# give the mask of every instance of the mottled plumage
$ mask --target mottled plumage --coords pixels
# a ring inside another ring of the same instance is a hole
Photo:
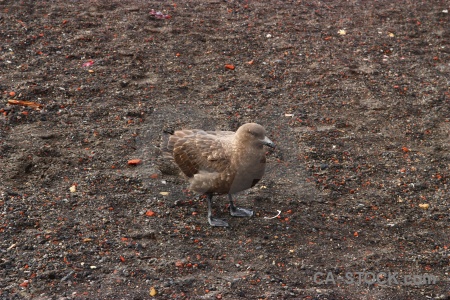
[[[196,192],[208,195],[209,205],[213,194],[229,194],[232,213],[233,209],[240,210],[232,204],[231,194],[239,192],[252,187],[262,178],[265,170],[265,157],[264,144],[274,148],[273,143],[265,135],[265,130],[261,125],[254,123],[248,123],[240,127],[237,132],[223,131],[205,131],[197,129],[176,131],[166,138],[162,146],[165,157],[172,159],[190,181],[190,189]],[[227,226],[226,222],[221,223],[212,217],[209,210],[209,220],[212,226]],[[252,215],[251,211],[242,214]]]

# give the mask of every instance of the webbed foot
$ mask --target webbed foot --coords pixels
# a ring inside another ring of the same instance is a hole
[[[208,210],[208,221],[211,226],[216,227],[228,227],[229,225],[225,220],[217,218],[212,215],[212,208],[211,210],[212,202],[212,194],[207,194]]]
[[[230,212],[231,216],[236,217],[252,217],[254,213],[253,214],[253,210],[244,208],[241,208],[233,206],[230,205]]]
[[[228,227],[229,225],[225,220],[210,216],[208,219],[209,224],[214,227]]]
[[[250,217],[254,215],[253,210],[244,208],[236,207],[234,204],[231,194],[228,194],[230,204],[229,208],[230,212],[231,215],[235,217]]]

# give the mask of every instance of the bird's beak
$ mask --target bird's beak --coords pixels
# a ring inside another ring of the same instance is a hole
[[[272,148],[275,148],[275,144],[267,137],[265,137],[263,141],[262,141],[264,145],[268,146]]]

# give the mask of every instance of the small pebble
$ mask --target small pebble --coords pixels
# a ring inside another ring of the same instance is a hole
[[[327,169],[329,166],[328,164],[321,164],[320,167],[321,170]]]
[[[429,204],[427,203],[422,203],[424,204],[419,204],[419,207],[425,210],[427,210],[429,208]]]

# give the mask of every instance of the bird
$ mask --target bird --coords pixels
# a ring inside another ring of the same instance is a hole
[[[215,227],[229,227],[228,222],[212,215],[212,199],[214,195],[228,195],[230,215],[237,217],[253,217],[253,210],[235,206],[232,195],[255,186],[263,176],[265,171],[266,159],[264,145],[275,149],[275,144],[267,137],[264,127],[256,123],[246,123],[238,128],[236,132],[228,131],[205,131],[200,129],[166,130],[161,147],[164,157],[169,159],[175,163],[190,183],[189,189],[197,193],[206,195],[208,206],[208,223]]]

